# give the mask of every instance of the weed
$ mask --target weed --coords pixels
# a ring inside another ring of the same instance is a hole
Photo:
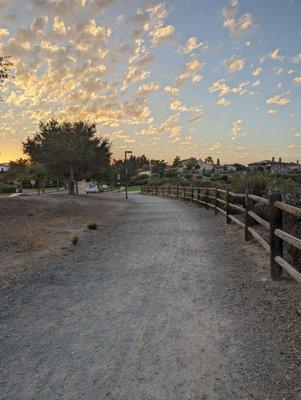
[[[74,235],[71,240],[73,245],[77,245],[78,244],[78,240],[79,240],[78,236]]]
[[[94,230],[98,229],[97,223],[95,222],[91,222],[87,225],[88,229]]]

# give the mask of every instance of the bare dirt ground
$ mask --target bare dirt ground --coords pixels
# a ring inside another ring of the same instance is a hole
[[[66,194],[53,194],[49,195],[11,198],[0,199],[0,287],[9,287],[17,281],[21,276],[56,260],[58,256],[75,250],[71,240],[73,236],[79,236],[79,247],[87,244],[92,233],[86,228],[89,222],[96,221],[100,228],[113,221],[127,208],[126,204],[118,201],[108,195],[104,196],[96,195],[70,196]]]
[[[20,199],[24,211],[31,213],[28,201],[37,202],[36,208],[44,210],[45,220],[50,215],[49,221],[62,221],[44,235],[48,245],[50,236],[60,238],[49,247],[41,246],[39,251],[30,249],[31,258],[39,260],[32,268],[24,268],[20,276],[0,291],[1,315],[0,399],[23,400],[41,399],[188,400],[298,399],[298,322],[300,315],[298,286],[288,278],[277,284],[268,279],[268,260],[266,254],[254,244],[243,242],[243,233],[234,226],[226,226],[223,218],[201,208],[173,200],[132,194],[127,203],[120,194],[106,194],[98,197],[82,197],[75,199],[67,197],[49,199],[49,207],[46,199]],[[103,223],[100,230],[86,232],[86,221],[92,217]],[[76,230],[80,236],[79,246],[71,247],[70,236]],[[37,257],[45,252],[52,254],[50,261],[47,256]],[[20,259],[29,252],[21,249]],[[21,213],[12,223],[17,224],[21,217]]]

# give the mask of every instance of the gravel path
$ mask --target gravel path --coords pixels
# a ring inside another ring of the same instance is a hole
[[[75,253],[59,260],[51,268],[32,275],[20,285],[0,294],[1,310],[0,398],[13,400],[54,399],[166,400],[211,399],[297,399],[295,339],[297,316],[297,286],[290,281],[279,283],[257,280],[249,270],[254,267],[243,245],[234,247],[226,237],[227,232],[243,236],[236,229],[227,227],[212,212],[172,200],[131,194],[127,210],[119,216],[118,222],[94,233],[88,246],[77,248]],[[116,194],[121,202],[125,201],[121,195]]]

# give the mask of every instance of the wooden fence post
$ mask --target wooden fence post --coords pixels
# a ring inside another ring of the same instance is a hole
[[[155,194],[157,197],[158,193],[158,186],[156,186],[155,189]]]
[[[186,188],[184,185],[183,190],[183,199],[185,202],[186,198]]]
[[[218,191],[216,187],[215,190],[215,201],[214,205],[215,215],[219,214],[218,213],[217,206],[218,208],[218,200],[217,202],[218,195]]]
[[[171,191],[171,187],[169,186],[168,194],[170,197]]]
[[[227,224],[230,224],[229,211],[230,210],[229,205],[229,189],[227,189],[226,194],[226,220]]]
[[[269,212],[270,234],[270,267],[271,279],[275,281],[280,281],[283,277],[283,270],[274,259],[278,256],[283,257],[283,240],[275,235],[275,229],[282,229],[283,227],[282,210],[279,209],[273,204],[277,201],[282,201],[282,196],[280,192],[274,192],[269,197]]]
[[[179,196],[179,186],[177,186],[176,191],[176,198],[180,197]]]
[[[205,205],[206,209],[210,208],[208,206],[208,188],[206,184],[205,189]]]
[[[191,203],[193,203],[194,189],[193,185],[192,184],[191,191]]]
[[[200,194],[201,190],[199,186],[198,188],[197,195],[197,203],[200,204]]]
[[[252,199],[248,197],[251,192],[249,189],[246,189],[245,192],[245,241],[250,241],[251,239],[251,234],[248,229],[251,225],[252,221],[251,215],[250,217],[249,212],[253,210],[253,201]]]

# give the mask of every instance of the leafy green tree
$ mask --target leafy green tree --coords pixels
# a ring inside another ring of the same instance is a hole
[[[29,163],[27,159],[24,159],[20,158],[15,161],[10,161],[9,164],[9,170],[7,173],[8,178],[17,181],[19,184],[19,188],[21,192],[23,189],[23,182],[27,175],[28,175],[29,169]]]
[[[52,120],[46,123],[40,123],[39,132],[35,134],[33,138],[28,138],[23,144],[23,152],[28,155],[33,164],[38,163],[43,165],[49,174],[53,176],[68,177],[69,181],[69,193],[74,195],[78,180],[86,178],[94,174],[98,174],[103,164],[108,164],[110,158],[109,147],[109,143],[97,135],[96,125],[87,123],[81,121],[73,123],[66,122],[60,124],[57,120]]]
[[[175,168],[179,167],[181,162],[181,160],[179,156],[176,156],[172,164],[172,167]]]
[[[167,167],[167,163],[163,160],[151,160],[152,168],[152,172],[159,175],[161,177],[163,177],[165,173],[165,171]]]
[[[196,158],[191,157],[191,158],[188,159],[186,165],[186,171],[188,172],[192,172],[200,168],[199,164]]]

